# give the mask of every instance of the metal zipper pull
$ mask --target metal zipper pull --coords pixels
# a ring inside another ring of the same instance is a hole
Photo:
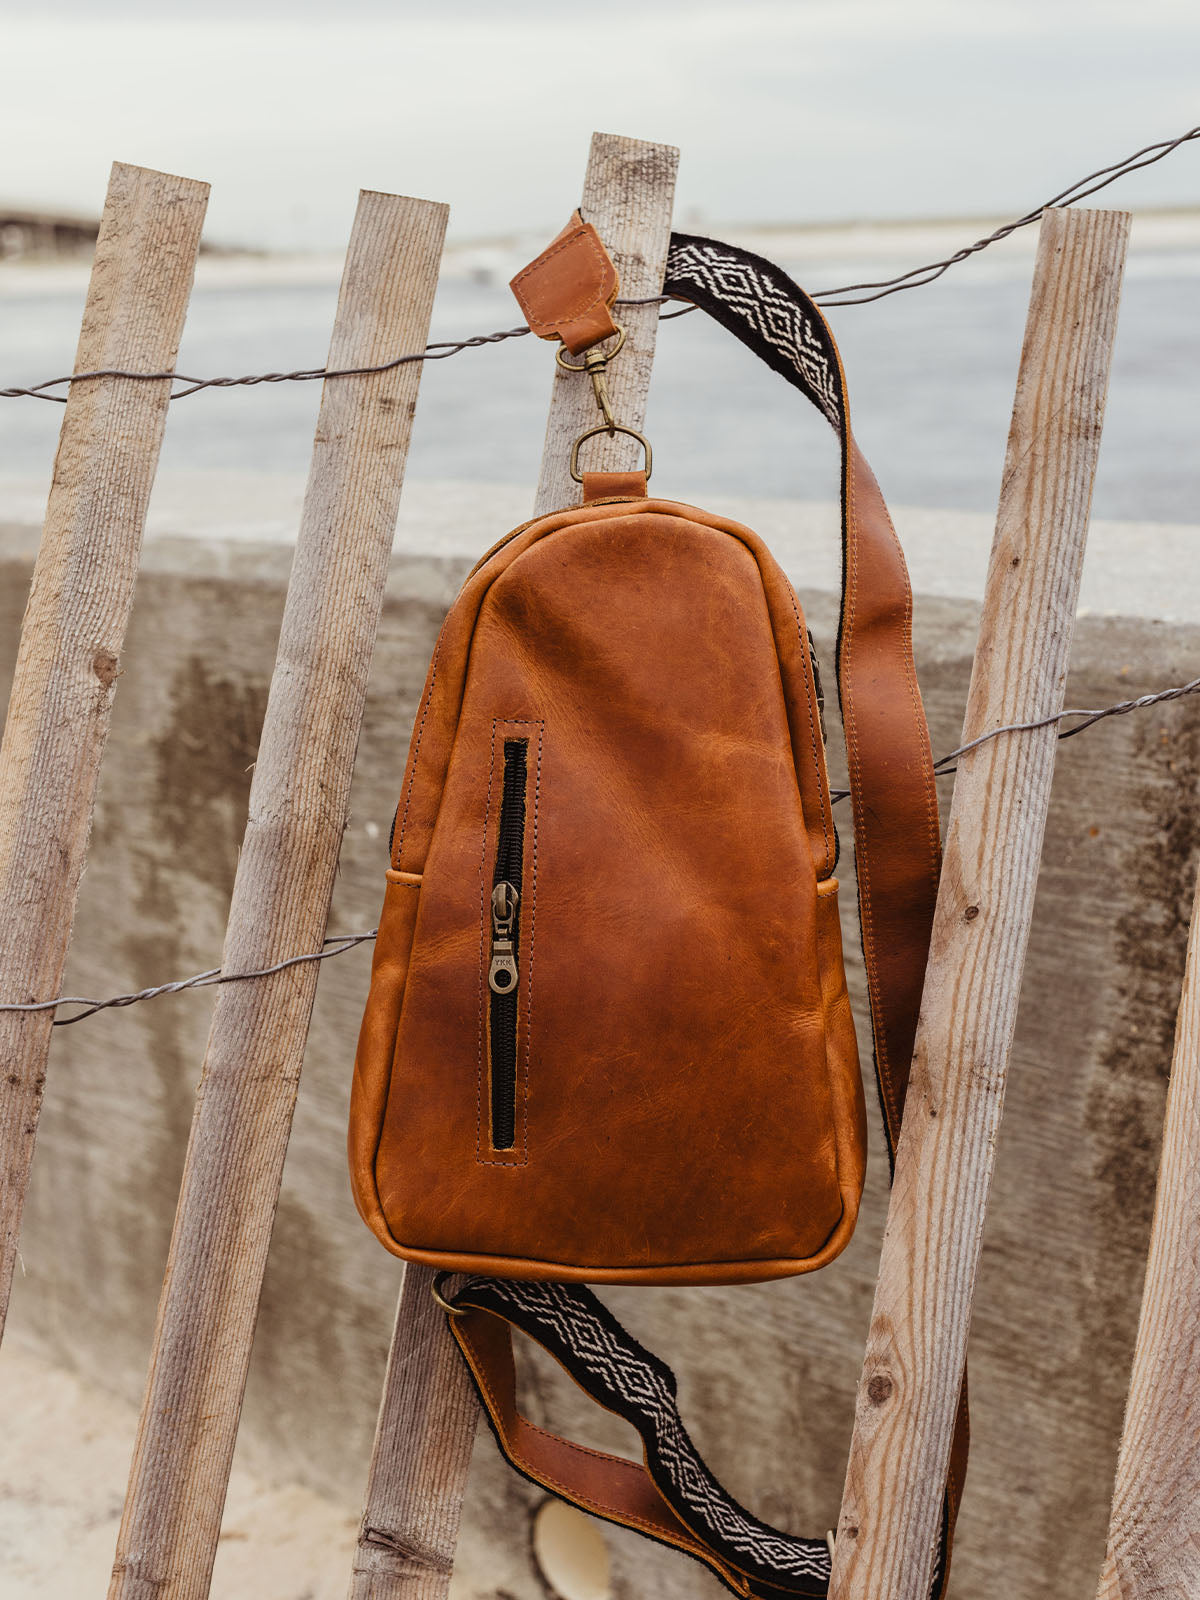
[[[496,994],[506,994],[514,992],[519,977],[513,941],[513,933],[519,898],[518,890],[508,881],[500,881],[493,890],[491,898],[492,924],[491,960],[488,977],[489,986]]]

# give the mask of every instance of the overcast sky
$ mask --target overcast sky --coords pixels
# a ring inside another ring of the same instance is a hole
[[[608,0],[590,7],[542,0],[328,0],[205,0],[196,6],[162,0],[0,0],[0,198],[98,211],[112,158],[158,167],[213,182],[208,232],[213,239],[288,248],[336,249],[344,244],[360,186],[448,200],[459,239],[516,227],[556,226],[575,199],[593,127],[681,145],[678,215],[715,223],[1022,211],[1082,173],[1200,122],[1200,2],[1191,0],[696,0]],[[1200,142],[1113,192],[1114,204],[1200,204]]]

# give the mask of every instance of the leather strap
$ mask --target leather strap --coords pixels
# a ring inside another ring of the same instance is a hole
[[[836,666],[852,799],[860,921],[874,1040],[875,1067],[890,1163],[894,1163],[908,1081],[940,868],[940,845],[932,754],[912,656],[911,591],[904,559],[878,485],[851,432],[844,374],[833,336],[814,302],[774,263],[718,241],[673,233],[664,291],[699,305],[816,405],[838,433],[842,447],[843,596]],[[587,1289],[471,1278],[456,1292],[451,1326],[471,1370],[501,1448],[517,1470],[596,1515],[636,1528],[705,1562],[739,1595],[826,1595],[830,1561],[821,1541],[798,1539],[756,1523],[708,1474],[674,1411],[674,1381],[668,1369],[637,1345]],[[517,1326],[550,1350],[593,1398],[638,1426],[646,1449],[646,1467],[583,1449],[533,1427],[517,1411],[510,1327]],[[940,1548],[930,1595],[939,1600],[948,1581],[950,1549],[966,1465],[969,1430],[965,1373],[949,1466]],[[618,1365],[641,1373],[623,1396],[588,1357],[600,1346],[622,1353]],[[756,1549],[771,1554],[764,1565],[724,1538],[731,1521],[759,1531]],[[681,1492],[658,1440],[666,1425],[685,1479],[701,1487],[692,1499]]]
[[[582,496],[584,505],[607,499],[645,499],[648,492],[646,474],[644,470],[624,472],[582,472]]]
[[[826,1540],[796,1537],[766,1526],[732,1499],[710,1473],[691,1440],[677,1410],[675,1374],[629,1334],[590,1290],[581,1285],[517,1282],[471,1276],[455,1292],[450,1326],[472,1373],[502,1453],[525,1477],[567,1497],[589,1513],[632,1528],[706,1563],[736,1594],[778,1600],[801,1596],[817,1600],[827,1592],[830,1558]],[[543,1346],[595,1402],[630,1423],[641,1436],[645,1464],[578,1446],[532,1425],[518,1410],[511,1331],[514,1326]]]
[[[843,594],[837,653],[837,674],[854,819],[855,861],[862,942],[871,1013],[876,1077],[891,1170],[901,1126],[932,926],[941,858],[932,752],[913,660],[911,587],[899,542],[874,475],[852,435],[844,370],[831,332],[816,304],[775,263],[720,241],[673,233],[663,291],[699,305],[810,400],[838,432],[842,447]],[[948,1577],[950,1548],[967,1466],[970,1434],[965,1370],[948,1468],[944,1520],[944,1557],[933,1593],[940,1597]]]
[[[902,552],[874,475],[852,436],[844,372],[832,334],[816,304],[774,263],[718,241],[673,233],[663,290],[699,305],[804,394],[837,430],[842,446],[843,596],[837,652],[837,675],[851,789],[860,916],[875,1045],[875,1061],[890,1159],[894,1154],[908,1079],[940,868],[940,847],[933,759],[912,656],[911,590]]]
[[[618,331],[611,313],[618,291],[618,275],[614,264],[594,227],[577,210],[562,231],[539,256],[512,279],[510,285],[534,334],[544,339],[559,339],[571,354],[579,354]]]

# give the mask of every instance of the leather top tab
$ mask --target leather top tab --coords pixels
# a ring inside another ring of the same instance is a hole
[[[582,475],[583,495],[583,504],[612,499],[646,499],[648,492],[645,470],[624,472],[585,471]]]
[[[594,227],[577,211],[548,248],[511,280],[511,287],[532,331],[542,339],[560,339],[570,353],[577,355],[618,332],[611,313],[620,286],[617,270]]]

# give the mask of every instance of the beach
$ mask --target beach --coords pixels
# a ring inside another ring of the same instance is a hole
[[[933,284],[829,314],[847,369],[855,430],[890,500],[903,504],[991,513],[995,509],[1037,232],[1028,228],[954,268]],[[1200,279],[1200,212],[1151,213],[1135,220],[1094,508],[1096,516],[1144,522],[1192,522],[1200,501],[1199,333],[1191,312]],[[837,494],[836,450],[825,423],[799,396],[699,312],[662,325],[647,423],[656,453],[655,489],[668,497],[698,500],[715,494],[828,500]],[[430,362],[424,374],[407,477],[411,480],[535,483],[552,365],[548,348],[526,336]],[[310,369],[323,364],[337,295],[338,257],[202,257],[177,370],[202,377]],[[161,473],[248,472],[303,476],[307,469],[320,384],[292,382],[200,392],[174,405],[161,456]],[[780,262],[812,290],[883,277],[944,255],[997,225],[991,217],[927,223],[738,229],[686,218],[681,225],[733,239]],[[84,265],[33,265],[0,262],[0,386],[27,384],[70,371],[87,273]],[[521,237],[456,244],[448,252],[430,337],[437,342],[515,327],[522,320],[505,282],[538,243]],[[62,407],[41,400],[0,401],[0,478],[48,481]]]

